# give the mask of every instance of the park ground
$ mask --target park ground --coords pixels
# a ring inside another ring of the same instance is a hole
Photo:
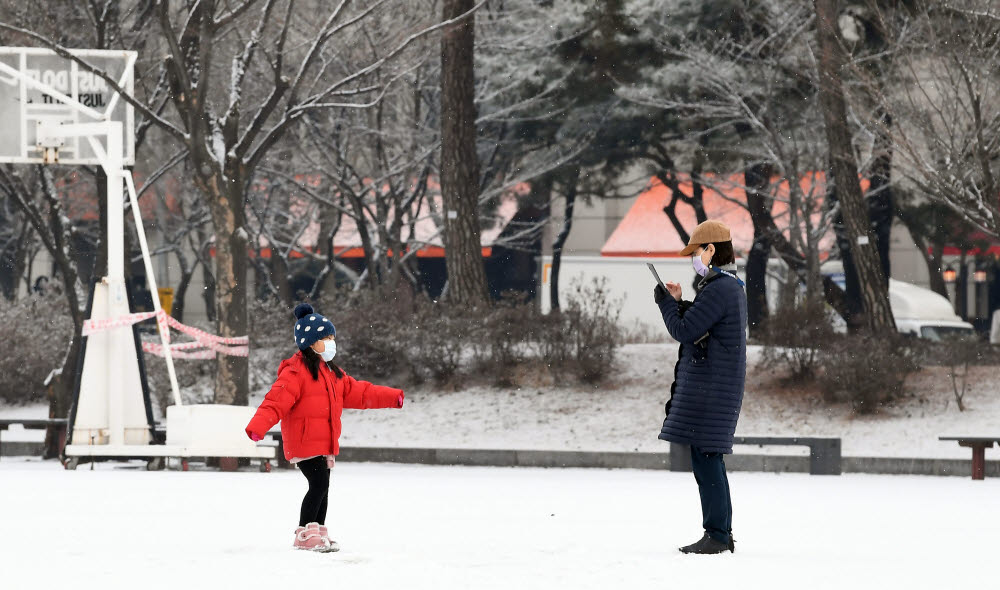
[[[0,460],[0,551],[5,588],[300,588],[304,587],[441,589],[628,588],[854,589],[897,588],[908,590],[989,587],[1000,513],[995,509],[1000,480],[903,476],[731,473],[737,553],[714,556],[682,556],[676,548],[700,537],[700,511],[695,484],[690,474],[655,471],[411,466],[339,462],[334,471],[328,524],[343,550],[333,554],[312,554],[290,548],[305,479],[295,471],[225,473],[207,470],[146,472],[141,464],[104,463],[67,472],[53,461]]]

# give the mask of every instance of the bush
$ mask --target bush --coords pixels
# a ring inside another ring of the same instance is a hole
[[[4,337],[0,339],[0,400],[14,404],[24,404],[46,401],[48,392],[43,384],[50,372],[61,366],[67,346],[73,336],[74,327],[64,301],[59,294],[29,296],[13,303],[0,298],[0,322],[4,327]]]
[[[508,295],[489,310],[481,321],[480,339],[474,348],[477,352],[478,368],[500,386],[510,386],[515,384],[515,367],[525,362],[538,339],[537,324],[540,315],[535,307],[525,302],[522,297]]]
[[[947,335],[941,342],[928,344],[925,349],[924,364],[933,364],[948,367],[954,398],[960,412],[965,410],[964,398],[968,388],[970,367],[986,364],[996,364],[997,358],[995,352],[984,339],[976,335],[956,335]]]
[[[350,374],[361,379],[374,379],[392,377],[409,367],[407,354],[417,336],[418,327],[414,323],[414,305],[408,289],[391,290],[384,288],[379,290],[339,291],[326,295],[315,305],[318,311],[329,318],[337,327],[338,356],[342,350],[345,358],[343,368]]]
[[[457,387],[460,383],[461,371],[465,359],[469,356],[470,342],[473,337],[474,328],[477,323],[473,317],[451,311],[443,305],[426,301],[419,304],[413,324],[413,346],[406,351],[412,375],[418,382],[430,378],[438,385],[451,384]]]
[[[467,378],[479,377],[501,386],[512,386],[522,378],[540,377],[543,381],[572,376],[590,384],[608,376],[623,336],[617,323],[620,302],[608,300],[605,284],[596,282],[585,286],[574,284],[564,312],[542,316],[534,303],[512,294],[486,309],[469,312],[411,295],[405,287],[398,292],[379,290],[339,291],[326,296],[314,306],[337,326],[338,363],[343,353],[343,369],[358,378],[369,380],[396,380],[407,378],[418,383],[429,379],[438,385],[460,386]],[[273,379],[277,361],[294,351],[290,335],[292,320],[291,310],[276,302],[254,302],[251,317],[251,388],[255,391],[268,386]]]
[[[825,346],[821,362],[823,369],[818,380],[827,402],[847,402],[857,414],[874,414],[903,395],[906,377],[919,369],[919,343],[897,334],[886,337],[877,337],[869,335],[852,335],[834,339],[829,346]]]
[[[571,295],[568,299],[568,305],[564,315],[565,322],[562,328],[562,333],[570,337],[572,344],[572,361],[575,374],[585,383],[596,383],[607,377],[614,365],[615,354],[623,338],[623,332],[619,324],[621,301],[609,299],[606,279],[594,279],[590,284],[583,284],[578,280],[571,282]]]
[[[763,328],[762,340],[764,345],[763,362],[766,367],[777,367],[787,371],[791,381],[800,383],[814,379],[820,368],[824,345],[834,339],[835,335],[826,305],[820,301],[815,302],[805,302],[793,308],[782,310],[768,318]]]

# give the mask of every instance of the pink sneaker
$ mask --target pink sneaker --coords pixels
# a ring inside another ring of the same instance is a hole
[[[339,545],[329,537],[328,528],[324,525],[319,525],[320,534],[327,542],[329,546],[328,551],[333,552],[339,551]]]
[[[324,552],[330,550],[330,545],[326,538],[320,534],[319,525],[316,523],[309,523],[304,527],[297,527],[296,532],[294,547],[300,549]]]

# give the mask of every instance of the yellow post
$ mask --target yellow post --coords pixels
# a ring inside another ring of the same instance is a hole
[[[169,314],[172,314],[172,305],[174,293],[174,289],[170,287],[159,287],[157,290],[161,308]]]

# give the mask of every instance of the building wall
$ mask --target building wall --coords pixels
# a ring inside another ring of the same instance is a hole
[[[573,226],[564,253],[571,256],[600,256],[600,249],[638,197],[621,199],[595,199],[589,204],[578,201],[575,207]],[[905,225],[897,221],[893,227],[890,251],[893,278],[926,288],[930,288],[929,271],[924,260]],[[991,310],[983,308],[983,286],[978,288],[973,281],[974,261],[968,259],[967,317],[971,320],[978,316],[987,317]],[[553,241],[562,227],[565,213],[565,198],[557,197],[552,204],[552,217],[543,235],[543,256],[551,256]],[[957,269],[959,265],[958,257],[946,257],[943,263]],[[949,286],[950,298],[957,308],[955,284]],[[665,222],[666,231],[674,231]]]

